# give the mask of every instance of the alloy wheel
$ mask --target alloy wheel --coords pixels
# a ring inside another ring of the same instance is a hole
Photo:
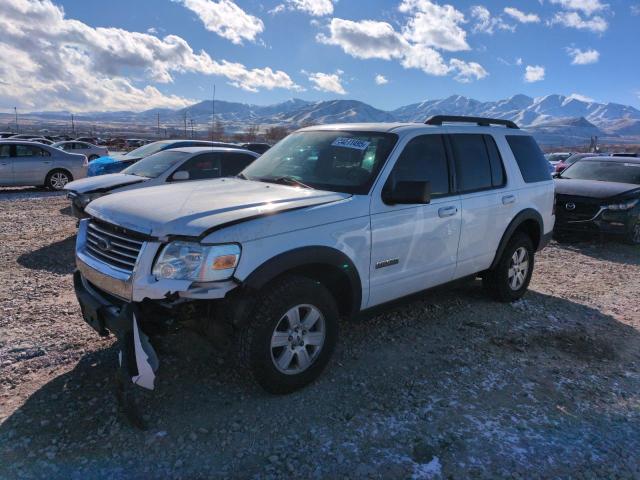
[[[294,375],[304,372],[314,363],[321,351],[324,344],[326,333],[325,319],[319,309],[310,304],[301,304],[289,309],[281,318],[273,331],[270,348],[272,361],[277,370],[288,375]]]
[[[56,172],[51,175],[50,183],[54,190],[59,190],[63,189],[65,185],[70,181],[67,175],[61,172]]]
[[[519,247],[513,254],[510,263],[508,274],[508,280],[510,288],[515,291],[519,290],[525,284],[529,269],[529,255],[527,249],[524,247]]]

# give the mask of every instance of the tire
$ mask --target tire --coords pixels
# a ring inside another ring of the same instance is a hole
[[[242,363],[248,368],[259,385],[271,394],[285,394],[293,392],[304,387],[319,377],[332,356],[338,337],[338,323],[339,315],[335,300],[326,288],[318,282],[307,277],[288,275],[274,281],[260,292],[245,327],[239,333],[239,351]],[[300,324],[296,326],[296,311]],[[305,319],[310,328],[305,328]],[[316,318],[315,322],[311,325],[312,318]]]
[[[60,169],[56,169],[48,173],[45,180],[45,187],[51,190],[58,191],[62,190],[66,184],[73,180],[72,175],[68,171]]]
[[[631,227],[625,239],[627,244],[634,245],[640,245],[640,221],[636,221]]]
[[[95,160],[99,158],[99,156],[97,155],[92,155],[88,157],[88,161],[90,162]]]
[[[483,285],[492,298],[501,302],[512,302],[519,299],[526,293],[533,273],[535,254],[532,241],[528,235],[518,231],[509,241],[496,267],[486,272],[483,279]],[[512,269],[515,261],[516,268]]]

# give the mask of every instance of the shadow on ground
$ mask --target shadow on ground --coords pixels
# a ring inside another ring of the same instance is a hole
[[[369,319],[342,325],[340,345],[334,360],[320,380],[303,390],[288,396],[271,396],[256,387],[244,371],[216,355],[205,342],[189,332],[163,338],[157,391],[141,394],[152,430],[146,433],[132,429],[117,412],[111,384],[116,352],[112,349],[85,355],[74,369],[49,381],[0,426],[0,476],[16,474],[9,466],[21,466],[25,472],[77,478],[90,474],[127,478],[175,476],[191,477],[260,475],[272,460],[290,454],[292,468],[283,465],[281,470],[310,475],[302,457],[310,455],[325,477],[350,476],[361,463],[374,465],[373,478],[407,477],[411,472],[387,470],[397,462],[417,462],[425,448],[416,449],[415,439],[427,439],[427,460],[438,456],[444,476],[462,477],[471,472],[454,465],[479,463],[476,473],[492,476],[521,471],[530,478],[569,476],[612,461],[610,446],[621,445],[630,450],[638,426],[622,421],[622,414],[604,413],[628,379],[622,374],[639,361],[640,337],[635,329],[593,309],[564,299],[531,292],[521,301],[509,306],[488,301],[477,282],[454,289],[427,293]],[[544,313],[551,309],[563,318],[552,320]],[[53,468],[37,464],[42,457]],[[513,458],[508,446],[514,444]]]
[[[640,265],[640,246],[636,246],[624,243],[622,240],[614,238],[591,236],[592,237],[579,238],[556,240],[559,246],[568,250],[586,255],[596,259],[631,265]]]
[[[58,241],[35,250],[18,256],[17,262],[24,267],[35,270],[42,270],[58,274],[71,274],[75,269],[75,246],[76,236],[73,235],[63,240]]]

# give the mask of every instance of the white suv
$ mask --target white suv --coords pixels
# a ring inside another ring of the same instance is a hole
[[[459,278],[481,276],[491,296],[500,301],[514,301],[526,293],[533,269],[535,252],[548,244],[554,224],[554,187],[545,158],[533,138],[509,121],[480,118],[438,116],[422,124],[355,124],[316,126],[297,131],[266,152],[237,177],[160,186],[119,193],[94,200],[85,211],[91,216],[81,222],[77,241],[75,287],[86,321],[102,334],[115,333],[120,341],[120,371],[138,385],[152,389],[158,362],[147,336],[189,324],[221,347],[235,348],[260,384],[269,392],[284,393],[299,389],[318,377],[330,358],[337,342],[339,320],[352,318],[364,310]]]

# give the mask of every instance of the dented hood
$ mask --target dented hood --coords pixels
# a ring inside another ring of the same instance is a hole
[[[350,198],[349,194],[330,192],[231,178],[222,179],[186,182],[145,188],[117,193],[97,199],[90,203],[86,210],[88,214],[109,223],[156,237],[174,235],[198,237],[213,229],[266,215],[333,202]]]
[[[81,194],[96,192],[104,192],[112,190],[116,188],[142,182],[149,180],[149,178],[119,173],[115,173],[98,176],[89,177],[69,182],[64,189],[68,191],[72,191]]]

